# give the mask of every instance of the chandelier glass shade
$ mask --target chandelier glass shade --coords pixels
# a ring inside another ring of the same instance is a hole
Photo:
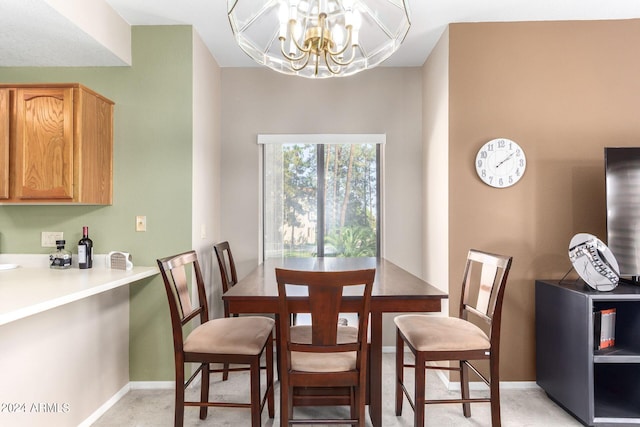
[[[410,27],[409,11],[406,0],[228,0],[228,17],[234,36],[241,49],[258,63],[282,73],[312,78],[323,78],[337,76],[347,76],[376,66],[392,55],[401,45]]]

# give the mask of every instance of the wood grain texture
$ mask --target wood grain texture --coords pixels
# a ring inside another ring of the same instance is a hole
[[[17,105],[16,103],[17,122],[15,143],[16,151],[16,169],[15,194],[17,199],[73,199],[73,193],[73,92],[71,88],[65,89],[20,88],[16,92]]]
[[[40,85],[0,85],[0,90],[13,95],[13,102],[0,100],[6,107],[0,107],[0,120],[4,123],[9,123],[7,148],[0,141],[0,164],[8,164],[0,176],[0,199],[7,202],[24,203],[73,203],[106,205],[112,203],[113,149],[113,102],[79,84],[60,84]],[[7,160],[3,160],[3,151],[8,152]],[[0,136],[4,126],[0,124]]]
[[[113,103],[94,93],[80,86],[79,105],[77,119],[76,154],[78,161],[78,169],[76,173],[78,177],[78,193],[75,197],[80,200],[100,204],[111,204],[112,200],[113,148]]]
[[[0,89],[0,201],[9,198],[9,142],[10,116],[9,112],[10,102],[10,94],[8,89]]]

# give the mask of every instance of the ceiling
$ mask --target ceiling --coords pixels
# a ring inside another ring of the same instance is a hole
[[[395,54],[381,65],[386,66],[419,66],[423,64],[447,25],[456,22],[492,22],[515,21],[625,19],[640,18],[640,1],[632,0],[408,0],[412,26],[403,44]],[[121,66],[127,64],[90,36],[64,14],[59,13],[60,4],[72,4],[72,0],[0,0],[0,66]],[[206,44],[221,67],[248,67],[257,65],[235,44],[226,15],[226,0],[82,0],[86,1],[107,3],[130,25],[192,25]]]

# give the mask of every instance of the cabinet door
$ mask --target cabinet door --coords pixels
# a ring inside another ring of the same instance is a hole
[[[76,190],[79,194],[79,202],[85,203],[106,204],[112,204],[113,124],[113,108],[112,103],[82,87],[75,98],[76,110],[81,112],[76,115],[76,139],[74,147],[76,159],[81,164],[75,181],[78,187]]]
[[[74,195],[73,180],[74,167],[73,156],[73,88],[21,88],[16,90],[16,125],[15,148],[16,152],[15,195],[17,199],[72,199]]]
[[[0,200],[7,199],[9,196],[9,152],[10,106],[9,89],[0,89]]]

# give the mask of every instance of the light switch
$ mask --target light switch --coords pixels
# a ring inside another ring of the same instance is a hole
[[[146,216],[136,216],[136,231],[139,232],[145,232],[146,230]]]
[[[43,231],[42,233],[41,231],[41,247],[56,247],[56,240],[62,240],[64,239],[63,234],[63,232],[47,232]]]

